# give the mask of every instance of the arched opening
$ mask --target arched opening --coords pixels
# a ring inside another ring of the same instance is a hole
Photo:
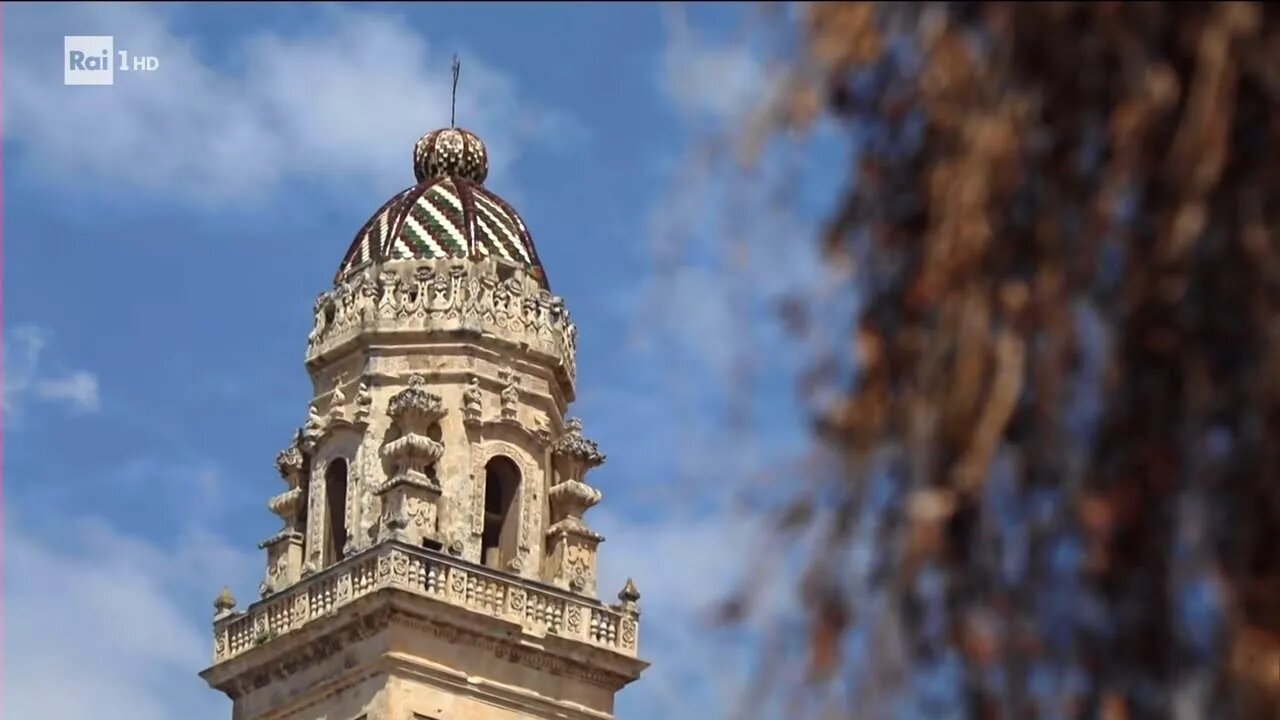
[[[485,468],[484,517],[481,560],[484,565],[496,569],[505,570],[507,563],[517,555],[518,515],[515,509],[521,479],[519,469],[511,459],[499,456],[489,461]]]
[[[326,556],[328,563],[336,562],[342,558],[342,553],[347,541],[346,508],[348,476],[348,465],[346,459],[338,458],[330,462],[325,471],[325,497],[327,510],[328,530],[326,542]]]

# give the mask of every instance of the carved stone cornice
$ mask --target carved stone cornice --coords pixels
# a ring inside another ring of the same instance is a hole
[[[282,642],[278,636],[272,636],[257,644],[253,651],[231,661],[214,665],[200,673],[201,677],[234,700],[279,680],[283,680],[340,652],[345,647],[372,637],[388,628],[392,617],[392,608],[385,606],[372,608],[364,613],[350,613],[340,618],[332,618],[325,627],[318,627],[305,638],[301,637]]]
[[[292,540],[297,541],[301,541],[305,538],[304,534],[292,529],[286,529],[272,535],[258,544],[258,549],[265,549],[284,541]]]
[[[490,652],[499,659],[562,676],[582,680],[615,691],[630,683],[648,663],[639,659],[608,654],[592,648],[584,648],[556,636],[545,636],[536,648],[522,644],[518,638],[506,637],[462,624],[451,623],[431,614],[405,608],[396,610],[390,623],[436,636],[449,642]]]
[[[490,439],[510,438],[512,434],[526,438],[531,441],[530,447],[540,450],[546,448],[549,442],[549,438],[546,433],[536,428],[531,428],[522,423],[493,418],[492,419],[476,420],[465,423],[471,442],[480,442]]]
[[[573,517],[567,517],[551,525],[546,532],[547,540],[553,540],[561,536],[574,536],[597,543],[604,541],[604,536],[591,529],[581,518]]]
[[[341,353],[346,346],[365,336],[390,336],[415,332],[477,334],[495,338],[513,347],[548,359],[571,394],[576,375],[576,330],[562,299],[547,292],[536,279],[517,269],[511,278],[499,281],[497,261],[442,259],[387,262],[377,274],[365,271],[318,297],[314,306],[315,322],[308,340],[307,362],[309,367]]]

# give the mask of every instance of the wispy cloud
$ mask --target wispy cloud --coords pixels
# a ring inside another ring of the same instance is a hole
[[[397,15],[330,6],[319,15],[327,20],[313,32],[287,36],[264,33],[248,36],[215,62],[194,41],[171,28],[169,9],[160,6],[87,3],[63,8],[15,8],[6,45],[6,137],[28,153],[26,168],[58,181],[98,182],[122,191],[141,190],[206,206],[269,195],[287,180],[371,182],[392,190],[412,182],[411,147],[421,132],[450,117],[450,59],[408,28]],[[502,176],[527,142],[580,128],[570,117],[521,98],[511,80],[469,57],[457,100],[459,121],[480,133],[489,145],[494,176]],[[146,75],[118,73],[113,87],[63,87],[58,63],[49,60],[51,47],[60,47],[62,34],[115,35],[116,46],[160,58],[160,69]]]
[[[221,720],[231,713],[226,699],[208,690],[195,673],[211,662],[210,619],[217,582],[243,587],[251,582],[258,560],[200,528],[189,528],[180,535],[149,540],[124,532],[94,516],[61,516],[57,534],[42,532],[39,536],[20,521],[6,527],[5,553],[6,677],[6,717],[41,717],[50,720],[81,720],[88,717],[127,717],[139,720],[168,720],[174,717]]]
[[[713,42],[703,37],[692,27],[680,5],[667,5],[664,14],[668,36],[659,76],[660,85],[676,107],[692,119],[713,121],[722,124],[741,120],[744,113],[759,105],[764,96],[768,78],[763,58],[743,43]]]
[[[98,411],[101,407],[98,379],[92,372],[82,369],[64,370],[49,362],[45,352],[51,337],[49,332],[36,326],[24,325],[9,331],[4,348],[3,409],[10,418],[19,416],[31,402],[45,402],[60,406],[73,412],[90,413]]]

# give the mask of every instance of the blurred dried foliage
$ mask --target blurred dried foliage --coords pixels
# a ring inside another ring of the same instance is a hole
[[[808,656],[813,686],[843,685],[842,701],[823,710],[835,717],[900,716],[908,695],[934,695],[912,707],[916,717],[1031,718],[1280,718],[1280,701],[1259,699],[1280,684],[1280,668],[1248,654],[1280,637],[1280,120],[1280,9],[1259,3],[1045,3],[818,3],[804,6],[788,32],[798,33],[790,80],[765,129],[774,134],[833,121],[854,140],[853,165],[821,246],[828,263],[849,268],[864,305],[853,329],[816,326],[795,302],[787,313],[804,332],[851,333],[855,370],[850,377],[814,377],[811,388],[842,386],[841,400],[818,411],[817,435],[840,456],[841,466],[780,510],[779,527],[789,533],[826,519],[805,586]],[[959,688],[952,696],[912,676]]]

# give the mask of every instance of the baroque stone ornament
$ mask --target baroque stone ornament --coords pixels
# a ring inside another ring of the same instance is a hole
[[[320,414],[318,409],[315,404],[309,406],[307,422],[303,426],[302,436],[305,443],[312,447],[322,434],[326,425],[326,421]]]
[[[355,398],[355,420],[359,423],[366,423],[371,412],[372,398],[369,378],[363,377],[359,384]]]
[[[425,390],[425,379],[418,374],[408,380],[408,387],[392,397],[388,404],[387,415],[392,421],[397,436],[383,444],[380,452],[387,466],[389,479],[375,491],[383,500],[383,530],[380,537],[384,539],[414,540],[437,539],[436,519],[441,488],[434,466],[444,452],[444,445],[431,435],[438,435],[438,422],[447,415],[441,397]]]
[[[215,620],[223,618],[232,614],[237,603],[229,588],[224,586],[216,597],[214,602],[215,614]]]
[[[602,493],[585,482],[586,473],[604,462],[604,457],[594,442],[583,437],[581,422],[573,417],[566,421],[565,432],[550,445],[554,475],[548,498],[551,514],[551,523],[548,533],[549,554],[555,571],[554,582],[575,592],[594,594],[596,577],[596,551],[603,538],[588,526],[582,516],[602,500]]]
[[[618,594],[618,598],[625,609],[632,610],[637,604],[641,596],[632,578],[628,577],[623,587]]]
[[[582,473],[604,463],[606,458],[600,451],[595,442],[585,438],[582,434],[582,421],[577,418],[569,418],[565,424],[565,432],[552,443],[552,451],[557,457],[581,464]],[[580,475],[571,474],[577,479],[581,479]]]
[[[330,403],[328,417],[331,422],[341,422],[346,420],[346,416],[347,410],[346,405],[347,401],[342,389],[345,379],[343,376],[339,375],[335,382],[330,398]]]
[[[518,388],[518,376],[509,371],[503,370],[501,376],[504,386],[500,394],[501,408],[501,420],[508,422],[517,422],[520,399],[520,394]]]
[[[554,295],[520,214],[483,186],[489,159],[477,136],[452,127],[423,136],[413,156],[417,183],[384,204],[356,234],[329,290],[317,296],[304,360],[311,387],[305,422],[275,461],[284,485],[265,503],[282,527],[259,545],[267,555],[258,598],[238,612],[228,591],[215,602],[213,665],[201,676],[233,699],[234,717],[344,717],[365,714],[450,714],[461,720],[497,711],[526,718],[612,718],[614,692],[637,678],[647,664],[637,658],[638,596],[630,582],[615,605],[602,602],[597,593],[597,554],[602,539],[583,518],[603,497],[586,479],[605,457],[567,412],[575,399],[577,330],[562,299]],[[352,696],[386,697],[394,680],[392,705],[358,707]]]
[[[479,376],[472,375],[463,394],[464,404],[463,410],[464,414],[464,422],[471,424],[477,423],[482,419],[483,405],[483,395],[480,385]]]
[[[423,261],[418,267],[403,264],[377,273],[376,278],[360,274],[355,279],[340,281],[334,290],[322,294],[316,302],[314,326],[308,347],[308,367],[318,367],[327,358],[355,345],[359,338],[385,337],[389,340],[426,331],[479,334],[549,359],[560,381],[570,393],[576,374],[575,356],[577,331],[562,300],[546,291],[541,279],[527,270],[516,268],[512,277],[499,281],[499,275],[509,267],[503,260],[460,260],[441,258]]]
[[[298,431],[292,443],[278,454],[275,465],[282,478],[290,488],[299,487],[301,483],[301,473],[303,469],[304,457],[300,447],[301,439],[301,431]]]

